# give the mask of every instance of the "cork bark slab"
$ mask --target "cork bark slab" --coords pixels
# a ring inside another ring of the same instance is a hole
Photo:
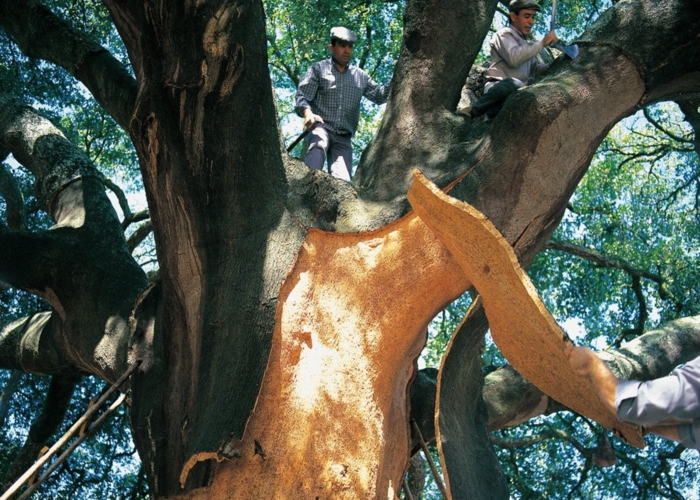
[[[619,431],[630,444],[644,448],[640,427],[618,421],[604,406],[589,380],[572,372],[563,350],[571,342],[543,304],[527,275],[522,269],[512,248],[495,227],[485,216],[468,204],[449,197],[426,179],[422,174],[416,171],[408,197],[415,212],[449,250],[482,297],[494,341],[508,361],[525,377],[546,394],[575,411],[598,422],[605,427]]]

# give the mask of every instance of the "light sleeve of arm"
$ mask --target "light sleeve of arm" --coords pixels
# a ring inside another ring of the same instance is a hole
[[[515,68],[525,63],[537,55],[543,47],[542,42],[530,43],[518,43],[512,32],[507,32],[498,34],[492,38],[491,43],[492,48],[498,53],[509,67]]]
[[[698,400],[700,389],[700,358],[697,358],[680,368],[675,370],[668,376],[646,382],[630,381],[621,381],[616,390],[616,406],[619,420],[640,424],[655,424],[670,418],[682,420],[692,420],[700,417],[700,404]]]
[[[315,99],[318,88],[318,78],[313,65],[304,75],[301,80],[297,89],[295,104],[295,111],[297,115],[303,117],[305,109],[311,109],[311,102]]]

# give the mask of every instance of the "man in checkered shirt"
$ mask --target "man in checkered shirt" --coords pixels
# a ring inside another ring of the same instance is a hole
[[[331,42],[329,46],[331,58],[314,63],[302,78],[297,90],[295,112],[303,118],[305,130],[310,130],[307,137],[308,149],[305,161],[306,165],[315,170],[321,170],[327,161],[329,174],[347,181],[351,180],[352,152],[351,136],[355,133],[359,121],[360,101],[363,96],[377,104],[386,103],[390,84],[380,85],[374,81],[361,69],[349,64],[353,51],[353,46],[357,38],[350,30],[342,27],[333,27],[330,32]]]

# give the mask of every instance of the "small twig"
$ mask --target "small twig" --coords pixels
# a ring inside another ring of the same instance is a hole
[[[411,424],[414,431],[418,437],[422,449],[433,475],[436,482],[444,498],[446,499],[448,498],[446,490],[433,461],[426,444],[415,420],[411,419]]]

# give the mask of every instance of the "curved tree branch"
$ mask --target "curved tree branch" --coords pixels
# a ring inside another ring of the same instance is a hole
[[[130,236],[127,242],[128,247],[130,252],[133,252],[135,248],[149,236],[153,232],[153,228],[152,223],[149,221],[138,227],[134,233]]]
[[[63,359],[69,359],[76,367],[111,381],[125,370],[129,336],[128,320],[136,297],[147,285],[145,274],[130,255],[121,225],[104,188],[102,177],[83,152],[72,146],[52,123],[8,95],[0,95],[0,145],[12,151],[16,159],[35,176],[37,193],[56,223],[50,230],[33,234],[0,226],[1,252],[0,278],[45,298],[56,309],[48,330],[36,329],[37,344],[25,343],[21,329],[3,332],[2,358],[5,366],[17,367],[34,363],[31,350],[26,356],[18,346],[44,348],[58,353],[47,357],[47,366],[67,364]],[[102,243],[98,250],[94,247],[96,240]]]
[[[126,196],[119,186],[108,178],[103,178],[103,181],[108,188],[112,191],[117,198],[120,207],[124,215],[124,221],[133,219],[133,215],[130,208]]]
[[[665,283],[660,275],[641,269],[636,268],[624,260],[616,257],[606,256],[594,249],[580,246],[571,243],[553,239],[550,239],[545,245],[545,249],[549,249],[561,251],[580,257],[595,263],[601,267],[613,268],[622,270],[633,277],[644,278],[651,280],[661,286]]]
[[[46,60],[66,69],[87,87],[96,99],[124,130],[128,130],[128,126],[135,103],[137,90],[135,81],[123,65],[104,48],[60,19],[42,4],[35,0],[22,1],[0,1],[0,27],[8,33],[20,47],[24,54]]]
[[[676,101],[684,115],[685,120],[692,128],[694,133],[693,142],[694,148],[698,156],[700,157],[700,99],[687,99]]]

